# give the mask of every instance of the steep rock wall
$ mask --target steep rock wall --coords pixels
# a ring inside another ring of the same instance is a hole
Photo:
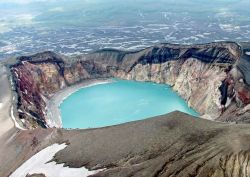
[[[244,76],[237,68],[242,53],[240,48],[236,43],[222,42],[200,45],[195,45],[187,46],[183,45],[161,44],[143,50],[131,52],[105,49],[86,55],[82,55],[72,58],[68,58],[49,52],[40,53],[32,56],[17,58],[17,63],[10,66],[19,96],[18,109],[19,116],[26,127],[30,128],[38,126],[36,122],[45,127],[49,126],[46,120],[46,100],[50,98],[56,92],[64,88],[87,79],[109,77],[116,77],[124,79],[143,81],[150,81],[158,83],[165,83],[171,85],[188,103],[192,107],[204,116],[212,119],[221,118],[222,121],[232,121],[221,117],[227,117],[228,114],[235,115],[249,104],[250,98],[249,89],[244,82]],[[236,95],[230,105],[230,111],[221,112],[220,106],[220,100],[221,94],[219,88],[224,80],[229,78],[235,82],[231,86]],[[245,112],[249,112],[247,108]],[[231,114],[233,110],[235,114]]]
[[[180,59],[176,61],[168,61],[164,63],[160,64],[145,65],[139,64],[136,65],[131,72],[127,73],[118,72],[116,76],[120,78],[125,79],[143,81],[150,81],[158,83],[163,83],[171,85],[176,92],[183,98],[186,100],[190,107],[194,108],[202,115],[212,118],[217,118],[220,114],[219,103],[220,93],[218,89],[222,81],[226,78],[226,74],[224,70],[228,65],[222,66],[212,66],[201,61],[193,58],[187,59]]]
[[[35,128],[38,126],[46,127],[50,127],[49,122],[50,122],[47,118],[46,106],[47,101],[57,92],[67,87],[77,83],[85,79],[97,78],[104,77],[110,77],[110,75],[105,68],[96,64],[91,61],[73,62],[75,63],[68,64],[63,61],[62,57],[53,53],[49,52],[43,52],[35,55],[31,57],[22,57],[18,58],[18,62],[14,65],[11,66],[11,69],[18,97],[17,110],[18,117],[22,120],[24,126],[29,129],[31,128]]]

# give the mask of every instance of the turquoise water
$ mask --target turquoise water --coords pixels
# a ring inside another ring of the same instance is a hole
[[[60,106],[63,125],[64,128],[93,128],[119,124],[136,120],[139,120],[151,117],[168,113],[177,110],[193,115],[198,116],[198,113],[188,107],[185,101],[174,92],[171,87],[166,85],[147,82],[126,81],[122,80],[116,80],[116,82],[92,86],[91,87],[83,88],[66,98]]]

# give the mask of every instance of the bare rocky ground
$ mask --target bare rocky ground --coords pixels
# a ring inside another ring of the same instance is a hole
[[[19,131],[11,132],[0,140],[1,144],[0,155],[0,177],[8,176],[12,172],[26,160],[40,150],[52,144],[66,142],[70,145],[57,153],[53,160],[71,167],[78,167],[85,166],[90,170],[106,168],[107,169],[93,176],[103,177],[101,176],[123,177],[128,177],[132,176],[141,177],[154,177],[161,176],[166,177],[171,176],[176,177],[197,176],[204,177],[209,176],[218,177],[249,176],[250,172],[250,125],[244,124],[226,124],[195,118],[183,113],[175,112],[169,114],[154,118],[104,128],[81,130],[47,129],[39,129],[24,131]]]

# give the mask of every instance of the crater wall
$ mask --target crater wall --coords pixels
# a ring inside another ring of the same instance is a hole
[[[221,42],[199,45],[185,45],[161,44],[138,51],[122,51],[110,49],[106,49],[87,54],[74,57],[66,57],[50,52],[39,53],[31,56],[25,56],[17,58],[15,64],[9,64],[12,74],[14,83],[18,97],[18,100],[16,112],[24,127],[29,128],[34,128],[39,126],[46,127],[50,127],[46,111],[46,103],[56,92],[70,86],[88,79],[104,78],[115,77],[123,79],[142,81],[149,81],[159,83],[163,83],[171,85],[176,92],[188,102],[189,106],[197,110],[203,117],[223,121],[240,121],[248,122],[248,117],[250,98],[250,90],[244,72],[239,67],[242,63],[243,56],[241,47],[238,44],[229,42]]]

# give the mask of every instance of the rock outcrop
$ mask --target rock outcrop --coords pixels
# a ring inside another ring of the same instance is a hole
[[[185,45],[161,44],[138,51],[131,52],[106,49],[85,55],[81,55],[73,58],[68,58],[49,52],[40,53],[32,56],[17,58],[16,64],[10,66],[18,95],[18,103],[17,108],[19,117],[27,128],[37,127],[39,125],[43,127],[49,127],[46,114],[46,102],[53,94],[62,89],[87,79],[98,78],[115,77],[125,79],[169,84],[187,101],[189,105],[200,113],[204,117],[226,121],[248,121],[248,118],[243,116],[249,113],[250,94],[245,69],[244,59],[241,48],[237,43],[221,42],[201,45]],[[226,96],[224,96],[226,101],[225,105],[221,105],[221,99],[223,94],[219,89],[223,83],[226,84]],[[243,115],[236,119],[236,115]],[[229,115],[235,118],[228,118]]]
[[[47,177],[43,174],[35,174],[29,175],[29,174],[25,176],[27,177]]]

